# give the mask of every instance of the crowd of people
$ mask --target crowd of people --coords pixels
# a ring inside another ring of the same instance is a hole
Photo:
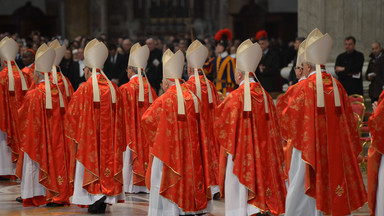
[[[339,56],[335,68],[339,81],[326,72],[325,65],[332,46],[332,37],[315,29],[305,38],[298,38],[294,47],[297,51],[294,69],[297,81],[275,103],[270,94],[281,91],[282,80],[278,71],[284,62],[265,31],[258,32],[253,40],[233,41],[230,29],[222,29],[211,39],[197,40],[168,38],[166,43],[159,39],[151,38],[133,44],[130,39],[120,38],[116,44],[108,42],[107,34],[96,38],[78,38],[70,44],[60,38],[47,39],[35,34],[25,42],[16,35],[3,36],[0,43],[1,70],[0,77],[0,177],[17,176],[21,181],[21,196],[16,199],[25,206],[61,206],[73,204],[88,208],[88,213],[104,213],[108,204],[124,202],[126,193],[149,193],[149,215],[199,215],[211,212],[213,207],[212,201],[218,194],[225,199],[225,215],[348,215],[368,202],[372,214],[384,215],[384,166],[382,151],[384,136],[384,94],[382,89],[368,123],[372,138],[368,162],[368,194],[359,167],[358,156],[363,150],[348,95],[350,90],[346,85],[350,79],[361,79],[361,72],[350,66],[361,60],[361,55],[354,50],[355,38],[349,37],[345,39],[347,51]],[[380,68],[379,43],[371,45],[374,52],[373,72],[367,75],[372,81],[381,76],[375,71]]]

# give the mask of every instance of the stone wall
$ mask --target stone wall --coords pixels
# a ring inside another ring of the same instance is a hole
[[[384,30],[383,26],[384,22],[384,0],[298,0],[298,36],[305,36],[316,27],[320,29],[323,33],[329,33],[333,39],[333,47],[328,61],[334,62],[338,54],[345,51],[344,46],[344,37],[351,35],[355,37],[357,41],[356,46],[356,50],[364,52],[366,62],[371,51],[371,43],[378,40],[384,46]]]

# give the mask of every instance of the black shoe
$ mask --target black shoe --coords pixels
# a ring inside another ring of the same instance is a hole
[[[105,213],[106,205],[107,204],[103,202],[106,200],[106,196],[103,196],[102,198],[97,201],[93,204],[89,206],[88,211],[89,213],[94,214],[101,213]]]
[[[220,198],[220,192],[216,193],[215,193],[213,197],[213,200],[219,200]]]
[[[49,207],[63,207],[64,205],[65,204],[51,203],[47,203],[46,206]]]
[[[16,201],[22,203],[23,203],[23,198],[22,200],[21,196],[20,196],[16,198]]]

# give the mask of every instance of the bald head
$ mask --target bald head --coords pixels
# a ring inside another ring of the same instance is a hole
[[[382,50],[382,48],[379,42],[374,42],[375,43],[372,43],[371,47],[372,49],[372,53],[375,55],[373,56],[378,56]]]
[[[125,52],[127,53],[130,49],[132,47],[132,43],[130,39],[124,39],[122,43],[122,48],[123,46],[124,52]]]

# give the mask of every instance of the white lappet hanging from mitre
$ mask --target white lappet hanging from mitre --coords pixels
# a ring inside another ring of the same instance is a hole
[[[147,45],[141,46],[138,42],[131,47],[130,52],[128,64],[128,66],[135,67],[137,68],[137,72],[139,80],[139,103],[144,102],[144,86],[142,76],[142,72],[143,72],[145,76],[145,70],[147,63],[149,57],[150,51]],[[153,101],[151,90],[151,87],[149,81],[146,76],[147,81],[149,97],[149,103],[151,104]]]
[[[253,44],[251,40],[248,39],[241,43],[237,50],[236,55],[237,59],[236,60],[236,69],[244,73],[244,107],[243,112],[252,112],[251,99],[250,84],[249,75],[252,74],[257,79],[256,74],[255,76],[255,71],[261,59],[262,55],[262,50],[260,46],[257,42]],[[264,89],[262,88],[263,95],[266,113],[269,113],[267,96]]]
[[[316,83],[317,103],[317,107],[324,109],[325,105],[324,97],[323,82],[321,69],[321,65],[325,64],[331,50],[332,45],[333,41],[331,37],[327,33],[323,35],[320,31],[316,28],[309,34],[306,40],[304,56],[303,62],[311,63],[316,65]],[[332,78],[335,106],[340,108],[340,97],[338,88],[334,78]]]
[[[104,64],[108,56],[108,50],[104,43],[100,42],[96,39],[91,40],[86,46],[84,50],[84,54],[85,66],[92,69],[92,75],[93,97],[93,101],[99,104],[100,100],[100,90],[98,85],[97,74],[97,73],[101,73],[104,77],[108,83],[111,92],[112,102],[112,103],[116,104],[116,94],[114,86],[104,73],[102,70]]]
[[[15,82],[13,72],[13,66],[15,66],[17,71],[19,72],[21,82],[22,90],[27,92],[28,88],[25,79],[22,73],[15,62],[15,59],[17,55],[19,48],[18,44],[11,38],[5,37],[0,41],[0,56],[3,61],[7,64],[8,72],[8,88],[9,92],[14,92],[15,90]]]
[[[56,55],[53,66],[52,67],[52,79],[54,84],[58,84],[57,72],[57,68],[59,67],[61,61],[64,56],[66,49],[66,48],[63,44],[62,47],[57,39],[56,39],[50,43],[48,47],[52,47],[55,51]],[[63,76],[63,82],[65,89],[66,96],[69,97],[69,92],[67,80]],[[61,73],[61,68],[60,71]]]
[[[45,90],[46,100],[46,109],[52,109],[52,99],[50,82],[49,75],[50,72],[54,63],[55,57],[55,51],[52,47],[48,47],[44,42],[38,49],[36,53],[35,62],[35,71],[42,73],[44,73]],[[64,105],[63,98],[60,92],[59,88],[58,88],[60,103],[60,107],[64,109]]]
[[[185,116],[184,100],[182,91],[180,83],[180,78],[181,80],[184,64],[184,56],[182,52],[180,50],[175,53],[174,53],[169,49],[167,49],[162,58],[163,66],[163,79],[174,79],[176,86],[177,95],[178,111],[178,115],[181,116]]]
[[[203,66],[208,55],[208,50],[200,41],[196,40],[188,47],[186,54],[187,61],[188,63],[188,67],[192,68],[194,71],[196,89],[196,93],[197,97],[201,100],[201,83],[199,75],[199,69],[203,73],[205,81],[207,84],[207,88],[208,94],[209,104],[213,103],[212,93],[208,80],[203,71]]]

